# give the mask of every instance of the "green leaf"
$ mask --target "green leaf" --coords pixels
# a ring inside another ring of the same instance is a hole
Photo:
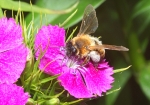
[[[107,92],[106,95],[108,95],[120,90],[122,88],[117,88],[119,89],[112,90]]]
[[[58,98],[53,98],[49,100],[48,100],[43,103],[43,105],[59,105],[60,101]]]
[[[76,7],[78,3],[78,0],[71,0],[73,1],[69,0],[64,0],[66,1],[62,0],[38,0],[36,3],[37,6],[47,8],[53,10],[58,10],[71,9]],[[26,18],[26,20],[25,18],[27,24],[29,24],[31,21],[32,20],[34,24],[34,27],[38,27],[39,28],[42,24],[47,25],[45,24],[52,23],[50,22],[55,20],[55,18],[57,18],[59,17],[60,20],[62,20],[62,18],[60,18],[61,15],[57,14],[50,14],[52,15],[48,14],[43,14],[35,13],[33,18],[33,13],[30,13]]]
[[[66,103],[62,103],[59,105],[69,105],[68,102],[64,102]]]
[[[72,13],[63,23],[58,26],[63,27],[72,17],[76,14],[77,10],[74,10],[76,11]]]
[[[134,8],[132,14],[131,18],[133,19],[138,18],[138,22],[141,22],[139,23],[140,25],[140,29],[139,27],[137,31],[139,35],[140,34],[141,34],[148,25],[149,25],[150,21],[150,11],[149,13],[150,7],[150,1],[148,0],[142,0],[138,2]]]
[[[129,66],[125,68],[118,69],[114,70],[114,73],[117,73],[122,72],[130,68],[131,66],[132,65]]]
[[[111,91],[121,88],[119,91],[113,92],[113,93],[106,96],[106,105],[113,105],[115,102],[118,96],[122,89],[123,88],[130,77],[131,75],[131,70],[129,69],[122,72],[116,73],[114,75],[115,80],[113,84],[111,85],[113,86],[111,90],[108,91]],[[116,61],[115,59],[115,63],[112,65],[116,68],[118,68],[125,67],[127,65],[123,59],[118,57]],[[120,70],[122,69],[118,69],[116,70]]]
[[[60,81],[56,81],[55,84],[54,82],[49,93],[50,96],[54,96],[55,94],[56,87],[59,82]]]
[[[64,27],[67,28],[73,25],[81,20],[83,15],[83,12],[85,8],[88,4],[92,4],[95,7],[97,7],[105,1],[103,0],[94,0],[96,1],[90,0],[62,0],[40,0],[36,2],[36,6],[37,5],[41,7],[49,8],[55,10],[61,10],[67,8],[72,8],[72,6],[74,6],[78,4],[77,8],[75,9],[79,9],[78,10],[74,17],[71,18],[70,21],[65,24]],[[53,25],[63,23],[72,13],[72,12],[67,14],[61,15],[56,14],[54,15],[46,15],[45,17],[45,14],[34,14],[34,26],[40,26],[44,24],[45,25],[49,23]],[[30,13],[26,18],[27,25],[30,21],[31,21],[33,17],[32,13]],[[74,8],[74,10],[73,13],[75,10]]]
[[[144,93],[146,97],[150,100],[150,63],[148,63],[144,69],[140,72],[138,77],[137,78],[138,81],[140,86]]]
[[[56,76],[52,76],[42,79],[41,81],[40,79],[40,84],[43,83],[45,83],[57,78],[59,75],[54,75]]]
[[[145,51],[148,45],[148,43],[150,39],[149,33],[150,17],[150,11],[149,13],[150,7],[150,1],[148,0],[144,0],[137,2],[137,3],[133,10],[131,17],[131,19],[134,19],[134,21],[132,20],[134,22],[136,22],[133,27],[137,27],[135,29],[137,30],[135,30],[138,36],[139,35],[140,35],[140,39],[141,43],[140,41],[141,49],[142,53],[145,53]]]
[[[105,0],[93,0],[95,1],[91,0],[80,0],[80,1],[77,7],[78,10],[74,17],[71,19],[70,20],[67,24],[64,25],[65,28],[71,27],[72,26],[81,20],[83,16],[84,11],[87,5],[92,4],[94,8],[95,6],[95,8],[102,4]],[[61,16],[61,20],[59,17],[55,19],[55,20],[50,23],[53,24],[57,24],[62,23],[65,19],[71,15],[71,13],[64,15]]]
[[[64,90],[63,90],[57,94],[53,96],[53,97],[57,98],[55,97],[60,97],[60,95],[61,95],[66,91]]]
[[[0,6],[1,8],[13,10],[18,11],[19,10],[29,12],[46,13],[44,14],[62,14],[67,13],[71,11],[72,11],[73,8],[72,8],[65,10],[59,10],[61,11],[56,10],[52,10],[48,9],[43,6],[43,8],[39,7],[35,5],[29,4],[24,2],[8,0],[0,0]]]
[[[69,105],[76,104],[84,100],[85,99],[79,99],[74,101],[68,102]]]
[[[3,17],[3,12],[1,7],[0,10],[0,18]]]
[[[148,0],[141,0],[141,1],[137,3],[133,10],[132,18],[133,17],[134,18],[150,10],[150,1]]]

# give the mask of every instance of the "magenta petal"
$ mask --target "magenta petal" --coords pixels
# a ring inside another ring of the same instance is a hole
[[[35,50],[39,49],[38,50],[36,53],[36,56],[39,56],[40,52],[40,50],[44,51],[45,49],[48,53],[49,52],[54,54],[58,52],[53,53],[52,48],[54,51],[56,47],[57,49],[61,47],[59,46],[64,46],[65,42],[65,31],[64,29],[57,26],[57,25],[55,26],[49,25],[47,26],[43,26],[39,31],[36,36],[35,41]],[[45,55],[49,55],[48,56],[50,55],[46,53]]]
[[[1,76],[0,81],[0,83],[5,83],[3,82],[10,83],[14,83],[20,76],[24,69],[27,58],[28,50],[24,45],[21,45],[13,49],[3,52],[0,53],[0,78]]]
[[[61,75],[58,79],[59,81],[60,79],[61,84],[65,89],[66,90],[73,96],[77,98],[87,98],[92,97],[92,95],[87,89],[86,85],[84,83],[84,81],[83,81],[81,76],[79,72],[78,73],[74,75],[75,74],[70,74],[69,72],[65,72],[65,73]]]
[[[60,66],[62,66],[61,63],[62,65],[62,61],[64,57],[61,53],[60,55],[60,48],[50,48],[52,49],[48,51],[50,52],[46,52],[46,54],[41,58],[39,66],[40,70],[44,70],[44,72],[51,75],[60,74],[62,71]]]
[[[20,26],[16,24],[15,20],[11,18],[9,19],[5,18],[1,18],[0,21],[0,53],[4,51],[12,49],[22,44],[23,39],[22,36],[22,30]]]
[[[29,97],[28,93],[24,93],[24,89],[21,87],[14,84],[0,84],[0,105],[25,105]]]
[[[103,92],[105,92],[111,88],[111,86],[112,88],[111,83],[113,83],[113,79],[114,80],[112,76],[111,75],[113,74],[113,70],[112,67],[108,67],[110,66],[106,63],[108,62],[103,62],[99,64],[97,70],[95,69],[93,65],[89,63],[89,68],[88,66],[89,70],[86,73],[86,75],[84,77],[87,87],[87,88],[91,93],[96,95],[101,96]]]
[[[49,26],[43,26],[39,31],[36,36],[35,41],[35,50],[37,50],[36,54],[35,55],[37,60],[41,52],[45,52],[44,56],[41,58],[39,68],[45,72],[49,74],[57,74],[61,73],[60,66],[61,63],[63,58],[65,57],[61,55],[60,48],[62,46],[64,46],[65,42],[65,31],[64,29],[57,26],[47,25]]]
[[[62,71],[61,67],[60,67],[62,60],[61,58],[63,58],[58,56],[60,55],[55,56],[57,57],[50,58],[44,57],[40,60],[40,63],[39,67],[42,71],[43,69],[45,73],[52,75],[60,74]]]

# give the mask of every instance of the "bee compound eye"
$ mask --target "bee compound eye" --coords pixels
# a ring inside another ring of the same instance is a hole
[[[71,41],[69,41],[66,45],[67,55],[70,56],[74,56],[76,54],[77,50],[75,47],[75,45],[74,47]]]

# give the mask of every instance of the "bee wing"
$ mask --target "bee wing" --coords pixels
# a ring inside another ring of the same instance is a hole
[[[93,50],[104,49],[112,50],[123,51],[128,51],[129,49],[123,46],[109,45],[107,45],[103,44],[103,45],[89,46],[89,50]]]
[[[90,34],[95,32],[98,27],[98,19],[97,19],[95,10],[92,5],[88,5],[85,9],[84,14],[80,28],[78,35]]]

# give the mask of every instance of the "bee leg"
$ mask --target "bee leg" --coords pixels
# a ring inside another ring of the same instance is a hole
[[[96,70],[98,66],[98,62],[97,62],[93,64],[95,68]]]
[[[85,58],[82,64],[80,65],[85,66],[87,63],[88,65],[88,63],[90,59],[90,57],[89,56],[85,57]]]

